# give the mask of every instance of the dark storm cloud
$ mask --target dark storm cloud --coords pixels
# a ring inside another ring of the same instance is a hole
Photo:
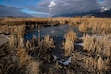
[[[64,14],[73,14],[78,13],[89,12],[95,10],[97,10],[104,6],[108,8],[108,9],[111,8],[111,0],[19,0],[21,1],[17,0],[12,0],[8,2],[8,0],[3,0],[0,4],[3,4],[1,5],[0,6],[0,16],[29,16],[30,18],[30,15],[34,17],[35,16],[49,16],[49,13],[51,17],[52,16]],[[1,6],[4,5],[6,6]],[[13,7],[8,7],[11,6]],[[33,11],[34,13],[31,12]],[[28,8],[28,12],[27,10]],[[19,8],[20,7],[22,8]],[[22,11],[23,10],[25,11]]]
[[[105,0],[105,3],[104,3],[107,8],[111,9],[111,0]]]
[[[30,17],[30,15],[21,11],[22,9],[23,8],[12,7],[1,5],[0,6],[0,16],[17,16],[26,17]]]
[[[51,13],[52,17],[53,15],[68,14],[78,13],[91,11],[92,10],[96,10],[100,7],[99,6],[97,2],[97,0],[42,0],[39,4],[42,8],[43,9],[49,9],[47,10]]]

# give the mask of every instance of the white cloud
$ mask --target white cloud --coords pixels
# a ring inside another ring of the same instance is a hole
[[[55,5],[57,4],[53,1],[52,0],[48,6],[50,8],[57,6]]]

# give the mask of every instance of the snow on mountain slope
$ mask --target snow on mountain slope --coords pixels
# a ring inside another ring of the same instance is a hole
[[[105,7],[101,7],[100,12],[102,12],[110,10],[110,9]]]

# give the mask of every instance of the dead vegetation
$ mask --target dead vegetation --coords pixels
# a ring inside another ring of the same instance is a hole
[[[35,61],[31,61],[27,66],[26,68],[27,68],[26,74],[39,74],[40,70],[39,68],[40,62]]]
[[[111,53],[111,39],[109,37],[111,36],[109,35],[103,36],[105,35],[101,36],[95,36],[97,35],[93,36],[91,36],[87,35],[83,37],[84,46],[84,50],[85,50],[94,54],[95,53],[100,55],[100,54],[104,56],[110,57]]]
[[[98,35],[93,36],[85,35],[83,38],[84,47],[83,50],[88,51],[87,53],[89,57],[84,57],[85,59],[84,58],[85,63],[85,67],[86,66],[88,70],[89,68],[91,72],[91,70],[94,71],[96,70],[99,71],[99,73],[103,73],[109,71],[110,69],[110,63],[111,49],[111,42],[110,35],[96,36]]]
[[[73,51],[74,51],[74,42],[77,38],[76,33],[73,32],[73,30],[71,30],[67,32],[64,37],[65,38],[65,42],[63,44],[63,48],[65,51],[65,56],[71,56]]]
[[[17,74],[22,74],[20,73],[29,74],[75,74],[90,74],[88,73],[95,74],[110,74],[111,66],[110,67],[111,61],[111,34],[110,36],[111,30],[111,23],[110,18],[46,18],[21,18],[5,18],[1,20],[0,21],[0,33],[3,34],[9,34],[9,43],[5,44],[7,45],[0,46],[0,74],[8,73]],[[65,25],[63,24],[68,24],[72,27],[74,28],[78,28],[80,32],[85,33],[82,40],[79,40],[82,42],[83,40],[83,43],[82,50],[80,51],[74,47],[75,45],[76,40],[78,40],[79,39],[76,34],[78,33],[74,32],[76,31],[70,30],[64,35],[63,48],[65,52],[65,58],[66,56],[70,56],[73,58],[72,59],[71,63],[67,66],[62,65],[57,62],[52,55],[52,53],[51,52],[57,47],[54,40],[52,36],[46,35],[45,37],[41,38],[39,36],[33,35],[32,39],[25,42],[24,39],[24,34],[28,28],[30,27],[30,29],[37,28],[39,24],[39,28],[40,27],[43,25]]]
[[[93,18],[91,19],[86,19],[86,21],[82,22],[82,23],[79,27],[80,32],[88,33],[91,34],[89,33],[94,34],[110,34],[111,32],[111,24],[110,19],[106,18],[107,19],[100,19],[102,18],[96,19],[98,18]]]
[[[42,48],[44,49],[48,49],[52,47],[53,49],[54,47],[54,43],[53,38],[52,38],[48,35],[47,34],[41,42]]]

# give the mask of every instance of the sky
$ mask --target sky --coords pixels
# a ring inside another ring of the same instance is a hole
[[[99,9],[104,6],[110,9],[111,7],[111,0],[0,0],[0,16],[17,16],[32,17],[48,17],[64,14],[70,14],[79,13],[88,12]]]

